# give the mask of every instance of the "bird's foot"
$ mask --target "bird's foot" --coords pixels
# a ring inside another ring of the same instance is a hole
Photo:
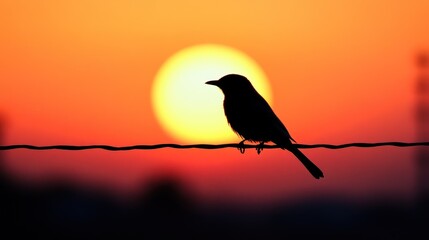
[[[240,153],[244,154],[245,152],[244,142],[247,140],[246,139],[242,140],[238,145],[240,146],[237,147],[240,152]]]
[[[264,147],[264,142],[261,142],[261,143],[257,145],[256,150],[258,155],[261,153]]]

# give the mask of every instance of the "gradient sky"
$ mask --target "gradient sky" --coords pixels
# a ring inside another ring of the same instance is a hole
[[[273,91],[274,110],[286,125],[295,139],[301,143],[329,143],[395,141],[414,141],[413,115],[415,70],[414,57],[418,50],[429,47],[429,1],[384,0],[372,1],[233,1],[219,0],[212,3],[201,1],[153,1],[115,0],[36,1],[6,0],[0,2],[0,114],[6,119],[4,144],[32,144],[36,145],[67,144],[77,145],[92,144],[126,145],[177,142],[164,132],[155,117],[150,99],[153,80],[162,63],[175,52],[195,44],[214,43],[234,47],[246,53],[259,63],[269,78]],[[315,181],[291,154],[280,150],[266,150],[259,156],[249,149],[243,156],[235,148],[214,151],[166,149],[150,151],[115,152],[97,151],[74,152],[60,151],[10,151],[5,154],[7,170],[17,179],[34,183],[65,179],[77,185],[108,189],[127,194],[133,193],[154,178],[173,175],[182,181],[197,195],[207,200],[250,201],[281,201],[308,196],[334,196],[364,200],[385,196],[411,200],[414,186],[413,149],[398,149],[386,147],[377,149],[303,150],[325,173],[326,179]]]

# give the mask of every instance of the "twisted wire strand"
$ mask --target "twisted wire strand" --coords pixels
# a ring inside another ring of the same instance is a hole
[[[96,149],[100,149],[110,151],[118,151],[141,150],[150,150],[164,148],[189,149],[210,149],[233,148],[258,148],[258,145],[230,143],[224,144],[193,144],[187,145],[164,143],[166,144],[141,145],[121,146],[99,145],[60,145],[38,146],[23,144],[0,146],[0,150],[14,150],[18,149],[39,150],[67,150],[74,151]],[[332,144],[294,144],[297,148],[308,149],[317,148],[336,149],[340,149],[353,147],[364,148],[369,148],[386,146],[397,147],[406,147],[429,146],[429,142],[387,142],[365,143],[358,143]],[[271,149],[280,148],[278,145],[264,145],[264,149]]]

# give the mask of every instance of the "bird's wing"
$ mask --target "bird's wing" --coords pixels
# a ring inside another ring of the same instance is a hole
[[[276,115],[272,109],[263,97],[258,94],[258,98],[256,96],[248,106],[255,106],[251,109],[254,113],[256,124],[260,127],[264,129],[264,131],[271,135],[271,141],[277,144],[288,144],[291,140],[295,141],[290,135],[288,131],[284,125],[281,121]]]

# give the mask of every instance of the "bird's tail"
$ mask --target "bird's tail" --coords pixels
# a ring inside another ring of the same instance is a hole
[[[288,147],[287,150],[288,150],[294,154],[302,163],[307,169],[316,179],[323,178],[324,176],[322,171],[312,162],[297,148],[293,146],[292,147]]]

